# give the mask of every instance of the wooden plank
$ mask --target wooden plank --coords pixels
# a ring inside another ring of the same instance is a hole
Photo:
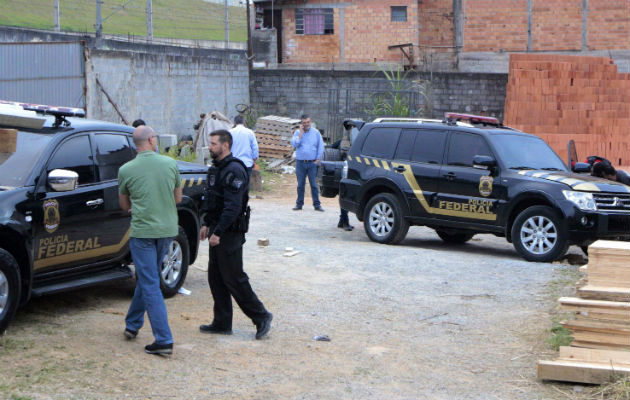
[[[0,152],[5,153],[14,153],[16,150],[17,136],[18,132],[17,129],[0,129]]]
[[[630,321],[626,322],[606,322],[588,319],[576,320],[564,321],[560,322],[561,325],[570,330],[577,331],[581,331],[598,332],[614,334],[625,335],[630,340]]]
[[[587,284],[577,289],[578,297],[585,299],[602,300],[611,301],[630,302],[630,289],[626,288],[599,286],[591,284]]]
[[[562,306],[588,307],[593,309],[610,310],[617,310],[630,312],[630,303],[624,302],[618,302],[598,300],[591,300],[572,297],[562,297],[558,300]]]
[[[570,360],[579,361],[608,364],[613,363],[613,365],[626,366],[630,367],[630,351],[608,350],[580,348],[569,346],[560,346],[559,353],[559,358],[565,360]]]
[[[619,351],[628,351],[628,347],[623,345],[619,345],[608,343],[603,343],[587,341],[578,340],[574,340],[571,342],[571,346],[578,347],[593,349],[618,350]]]
[[[589,255],[592,248],[594,251],[603,250],[618,251],[630,255],[630,242],[624,241],[597,240],[597,241],[591,244],[588,249],[589,249]]]
[[[544,380],[552,380],[572,382],[596,384],[601,384],[610,381],[613,376],[630,376],[630,367],[622,367],[624,366],[615,367],[603,364],[574,361],[560,360],[552,361],[540,360],[538,363],[538,378]]]
[[[626,335],[606,333],[597,332],[581,331],[573,331],[572,335],[575,341],[582,342],[596,343],[603,345],[610,345],[616,347],[622,347],[630,350],[630,336]]]

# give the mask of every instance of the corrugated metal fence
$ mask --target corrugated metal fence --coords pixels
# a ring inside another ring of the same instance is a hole
[[[61,106],[68,106],[85,108],[85,68],[83,54],[83,45],[79,42],[48,42],[46,43],[0,43],[0,99],[14,101]]]

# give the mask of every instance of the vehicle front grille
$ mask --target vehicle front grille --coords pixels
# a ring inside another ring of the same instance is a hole
[[[630,215],[609,215],[608,224],[608,232],[619,232],[630,233]]]
[[[630,212],[630,194],[622,194],[600,193],[593,193],[594,199],[597,205],[598,210],[607,211],[626,211]]]

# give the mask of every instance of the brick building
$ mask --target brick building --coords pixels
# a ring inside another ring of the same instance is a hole
[[[276,27],[278,62],[285,64],[310,63],[353,63],[402,62],[406,65],[412,64],[422,69],[476,72],[507,72],[507,54],[511,52],[561,52],[573,54],[612,56],[622,71],[630,70],[630,0],[276,0],[272,1],[255,1],[258,27]],[[499,64],[497,68],[490,67],[487,60],[494,60]]]

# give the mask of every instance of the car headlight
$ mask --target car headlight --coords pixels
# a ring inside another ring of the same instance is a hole
[[[348,175],[348,165],[347,161],[344,161],[342,172],[341,178],[344,179],[346,179]]]
[[[565,198],[575,204],[579,209],[587,211],[597,211],[597,206],[593,197],[592,193],[581,192],[577,191],[563,190]]]

